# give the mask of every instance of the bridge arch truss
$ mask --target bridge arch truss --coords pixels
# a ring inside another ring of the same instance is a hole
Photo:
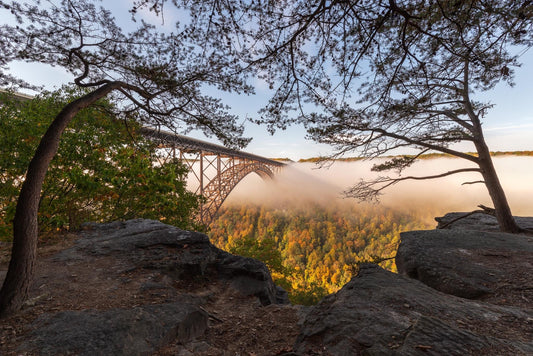
[[[198,220],[207,225],[211,223],[219,209],[231,192],[240,181],[250,173],[255,173],[265,180],[272,179],[284,167],[285,163],[241,151],[233,150],[226,147],[191,138],[185,136],[145,127],[141,130],[143,135],[157,141],[161,150],[163,163],[173,159],[178,159],[189,168],[188,187],[204,198],[204,202],[200,208]]]

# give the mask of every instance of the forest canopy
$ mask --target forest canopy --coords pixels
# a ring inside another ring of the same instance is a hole
[[[394,259],[400,236],[400,232],[410,230],[434,228],[419,211],[402,211],[379,206],[333,203],[327,206],[309,201],[296,207],[292,204],[275,206],[248,204],[232,204],[221,208],[219,216],[211,225],[209,235],[213,243],[220,248],[264,261],[271,270],[275,282],[286,288],[293,302],[301,304],[313,304],[326,294],[335,292],[352,278],[361,262],[379,262],[384,268],[395,271]]]

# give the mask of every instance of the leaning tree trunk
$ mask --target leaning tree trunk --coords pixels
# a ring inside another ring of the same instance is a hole
[[[68,124],[79,111],[89,106],[106,95],[118,86],[115,82],[103,86],[65,106],[56,117],[42,138],[36,151],[28,167],[25,180],[22,186],[18,200],[13,225],[13,243],[10,263],[0,294],[0,317],[4,317],[20,310],[24,302],[27,298],[35,267],[38,238],[38,209],[42,185],[50,163],[57,152],[61,136]]]
[[[475,113],[474,106],[470,100],[468,84],[469,82],[469,62],[465,60],[464,77],[464,87],[462,93],[464,101],[466,112],[472,124],[470,129],[473,136],[473,142],[476,148],[478,155],[478,164],[486,187],[493,203],[497,220],[501,231],[503,232],[516,233],[523,232],[514,219],[502,186],[498,178],[492,159],[490,155],[490,151],[485,141],[481,122],[477,113]]]
[[[489,194],[493,203],[495,210],[495,214],[501,231],[511,233],[519,233],[524,231],[517,224],[512,214],[504,191],[499,180],[488,148],[483,137],[481,127],[479,129],[479,135],[474,143],[478,153],[478,160],[479,167]]]

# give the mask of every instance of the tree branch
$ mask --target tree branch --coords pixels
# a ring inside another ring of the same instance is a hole
[[[427,176],[410,176],[393,178],[389,177],[379,177],[371,181],[366,181],[362,180],[357,184],[344,192],[346,196],[354,197],[363,201],[371,201],[378,200],[378,197],[381,193],[381,191],[393,185],[406,180],[423,180],[436,179],[460,173],[473,172],[480,173],[480,168],[465,168],[463,169],[458,169],[435,175]]]
[[[371,130],[382,134],[385,136],[393,138],[407,142],[414,145],[418,145],[427,148],[445,153],[462,158],[463,158],[476,163],[478,162],[478,158],[469,154],[454,150],[444,147],[427,143],[423,141],[409,138],[398,134],[391,133],[383,129],[376,128]]]

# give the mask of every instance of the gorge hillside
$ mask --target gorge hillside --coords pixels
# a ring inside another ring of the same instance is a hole
[[[229,204],[221,209],[208,234],[213,244],[222,249],[237,254],[259,259],[267,264],[276,282],[285,288],[294,302],[316,302],[327,294],[336,292],[356,274],[358,264],[371,261],[380,262],[381,267],[395,272],[394,256],[398,247],[401,231],[431,228],[434,224],[430,224],[421,216],[420,211],[393,209],[380,206],[345,204],[337,201],[326,205],[310,201],[298,206],[289,203],[277,205]]]

